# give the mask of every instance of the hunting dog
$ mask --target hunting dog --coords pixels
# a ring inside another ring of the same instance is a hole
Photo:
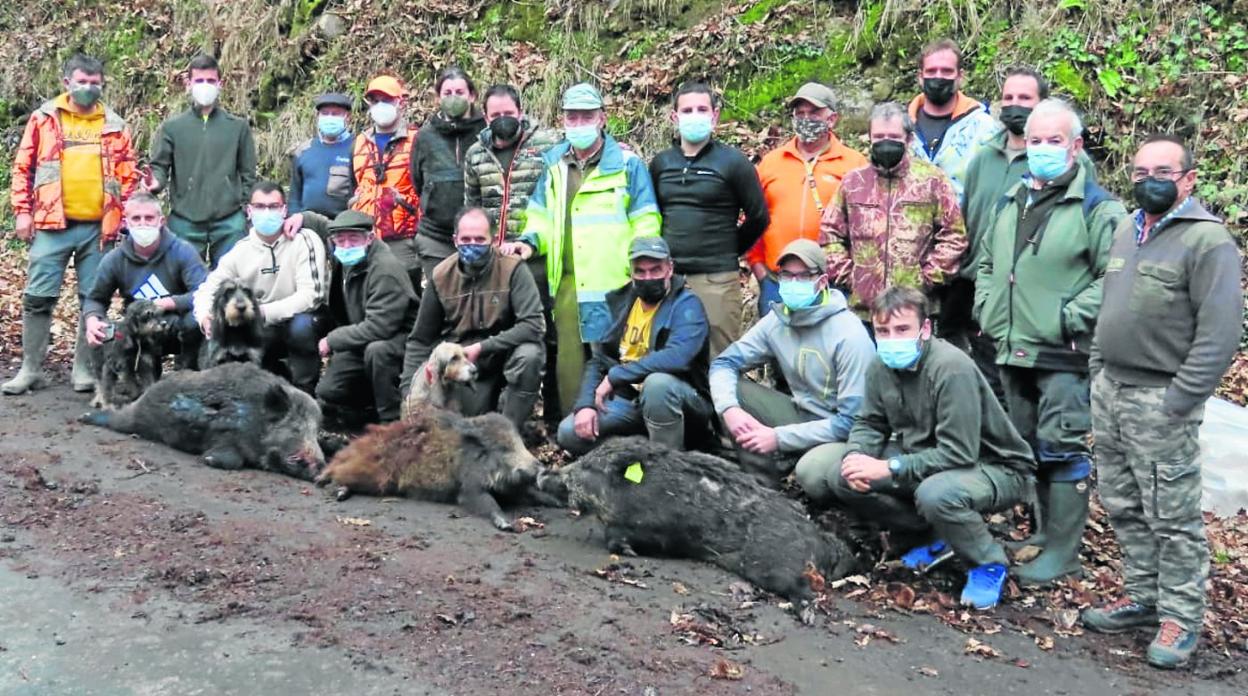
[[[135,300],[126,308],[121,321],[111,327],[112,337],[93,350],[96,384],[92,407],[105,410],[116,410],[134,401],[159,378],[161,350],[166,333],[161,310],[150,300]]]
[[[466,357],[464,349],[460,344],[444,342],[435,347],[429,358],[413,376],[410,389],[401,409],[401,414],[404,419],[421,405],[425,404],[458,412],[461,407],[448,392],[448,388],[452,383],[469,384],[476,379],[478,370],[475,364]]]
[[[260,365],[263,358],[263,319],[254,294],[250,289],[233,281],[226,281],[221,284],[214,296],[211,317],[211,336],[203,343],[199,363],[202,370],[230,362],[249,362]]]

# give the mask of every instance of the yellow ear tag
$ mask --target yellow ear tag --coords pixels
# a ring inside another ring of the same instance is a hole
[[[635,484],[640,484],[643,479],[644,473],[640,462],[634,462],[624,471],[624,478],[629,481]]]

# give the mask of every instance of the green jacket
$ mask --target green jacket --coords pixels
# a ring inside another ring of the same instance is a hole
[[[1089,176],[1089,168],[1081,166],[1033,240],[1025,246],[1016,245],[1020,196],[1030,179],[1018,182],[1005,194],[990,233],[984,240],[976,284],[974,317],[983,331],[997,343],[997,364],[1044,369],[1085,371],[1094,327],[1101,303],[1102,283],[1115,228],[1126,215],[1124,207]]]
[[[190,109],[163,122],[155,139],[151,161],[152,172],[163,190],[168,190],[171,213],[190,221],[199,223],[222,219],[241,211],[256,180],[256,150],[250,126],[246,119],[231,114],[216,106],[205,120],[196,109]]]
[[[487,126],[480,132],[477,139],[467,151],[464,168],[464,207],[483,207],[506,240],[511,241],[518,237],[524,225],[526,204],[545,168],[542,156],[545,151],[563,140],[562,134],[559,130],[541,128],[526,118],[522,121],[522,136],[515,149],[509,169],[505,171],[494,147],[492,133]],[[506,206],[506,219],[500,223],[501,210]]]
[[[1028,445],[1014,427],[972,359],[958,348],[943,340],[934,338],[924,342],[919,360],[912,368],[901,370],[888,369],[878,358],[867,369],[865,399],[847,441],[848,453],[860,453],[879,458],[894,434],[901,448],[899,483],[916,484],[937,473],[984,464],[1002,466],[1026,474],[1034,470],[1035,461]]]
[[[365,260],[347,268],[336,260],[332,262],[332,283],[330,289],[329,308],[336,327],[325,337],[334,352],[361,351],[370,343],[407,335],[413,325],[418,307],[418,301],[406,269],[383,241],[375,239],[368,248]]]
[[[1003,128],[985,143],[968,165],[964,180],[963,209],[969,244],[967,255],[959,271],[961,277],[972,280],[976,277],[983,239],[989,231],[1003,195],[1029,173],[1028,160],[1025,151],[1010,161],[1006,150],[1007,133]],[[1095,180],[1095,166],[1082,149],[1077,159]]]

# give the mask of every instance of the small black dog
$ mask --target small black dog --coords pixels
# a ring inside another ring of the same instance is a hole
[[[118,409],[134,401],[159,378],[160,370],[161,348],[165,334],[161,311],[152,301],[135,299],[126,309],[121,322],[112,328],[112,337],[94,352],[96,391],[92,403],[93,408],[111,410]]]
[[[254,295],[250,289],[232,281],[224,281],[218,289],[214,297],[212,311],[211,336],[202,346],[199,364],[201,369],[206,369],[230,362],[250,362],[261,365],[263,356],[263,319]]]

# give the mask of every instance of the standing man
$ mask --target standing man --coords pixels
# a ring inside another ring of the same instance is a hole
[[[959,201],[963,194],[963,185],[966,169],[977,152],[998,129],[986,106],[961,92],[963,76],[961,51],[954,41],[944,39],[925,46],[920,57],[918,78],[921,92],[909,104],[910,119],[916,124],[918,137],[909,144],[914,156],[936,165],[950,178]]]
[[[23,297],[22,364],[17,376],[2,385],[3,394],[20,394],[46,385],[42,368],[48,345],[53,311],[60,293],[65,267],[73,258],[81,307],[93,284],[104,246],[114,243],[121,225],[124,200],[135,190],[138,180],[131,136],[123,118],[99,102],[104,83],[104,66],[98,59],[75,53],[62,68],[63,93],[40,106],[28,120],[13,162],[10,201],[16,217],[15,232],[19,240],[30,244],[26,284]],[[75,392],[89,391],[95,386],[80,317],[73,364],[72,385]]]
[[[338,93],[326,93],[317,97],[314,102],[317,134],[292,150],[290,200],[288,207],[292,214],[309,210],[331,219],[347,208],[355,189],[351,160],[354,137],[349,129],[349,120],[353,102],[350,96]]]
[[[1133,194],[1140,208],[1118,228],[1111,248],[1091,358],[1094,444],[1101,497],[1122,549],[1125,593],[1118,601],[1083,612],[1083,624],[1092,631],[1110,633],[1161,626],[1146,653],[1149,664],[1172,669],[1186,664],[1195,650],[1202,627],[1209,556],[1200,507],[1202,486],[1197,437],[1207,398],[1213,393],[1238,348],[1242,327],[1241,261],[1235,243],[1222,221],[1210,214],[1193,195],[1198,173],[1191,151],[1174,136],[1158,135],[1147,138],[1133,160]]]
[[[997,605],[1007,577],[1005,550],[992,536],[982,515],[1011,507],[1021,500],[1035,462],[1025,441],[1017,433],[969,356],[944,340],[933,337],[924,294],[915,289],[895,285],[877,297],[871,309],[879,359],[872,362],[866,378],[866,399],[850,433],[844,461],[830,472],[826,483],[833,497],[850,511],[891,531],[893,548],[915,547],[901,557],[903,565],[919,571],[955,554],[972,565],[960,601],[982,611]]]
[[[414,289],[419,289],[420,271],[420,256],[414,239],[420,214],[418,198],[411,178],[410,159],[416,136],[416,129],[408,125],[403,115],[405,104],[405,91],[397,78],[382,74],[369,82],[364,97],[369,106],[369,116],[373,125],[355,137],[352,158],[356,190],[351,208],[374,218],[374,231],[408,270]]]
[[[797,481],[812,499],[823,502],[829,497],[825,476],[843,457],[845,443],[863,398],[864,377],[873,358],[872,343],[860,321],[848,310],[843,293],[828,287],[826,256],[814,241],[802,239],[791,242],[779,255],[781,302],[711,363],[710,377],[711,391],[715,408],[735,444],[740,464],[775,486],[794,468]],[[791,393],[769,388],[744,377],[747,372],[766,363],[776,363]]]
[[[185,85],[192,102],[191,109],[163,121],[155,138],[151,164],[153,178],[147,182],[151,192],[168,190],[171,210],[166,224],[174,234],[191,243],[212,268],[246,233],[246,219],[243,206],[256,180],[256,151],[250,126],[246,119],[230,114],[218,105],[222,81],[218,61],[211,56],[200,54],[190,62]]]
[[[1026,123],[1028,175],[1008,190],[983,247],[976,292],[975,315],[986,334],[996,343],[998,363],[1010,419],[1037,456],[1037,498],[1041,507],[1041,536],[1032,540],[1045,551],[1014,571],[1022,585],[1039,585],[1081,571],[1079,550],[1088,510],[1092,462],[1086,436],[1091,424],[1087,364],[1102,293],[1102,282],[1114,231],[1127,213],[1121,204],[1095,182],[1088,167],[1080,164],[1082,122],[1070,106],[1059,99],[1039,102]]]
[[[711,421],[713,414],[707,381],[707,320],[699,299],[674,272],[671,250],[662,238],[640,237],[633,240],[630,250],[632,282],[606,296],[612,311],[612,326],[604,341],[596,347],[587,367],[574,413],[563,420],[558,431],[558,444],[576,456],[583,455],[608,436],[641,434],[677,450],[711,444],[714,430]]]
[[[540,299],[532,275],[519,259],[498,254],[488,214],[482,208],[465,208],[455,219],[457,252],[435,267],[406,345],[402,366],[401,391],[407,395],[412,380],[428,378],[418,373],[438,344],[447,340],[462,345],[469,360],[478,366],[476,383],[467,388],[449,386],[464,415],[477,415],[498,410],[521,430],[537,402],[545,364],[544,323]]]
[[[702,302],[709,322],[711,356],[716,356],[741,336],[742,302],[738,260],[760,237],[770,220],[758,175],[746,157],[738,150],[715,140],[712,135],[719,116],[719,97],[703,82],[688,82],[675,92],[671,117],[678,129],[678,143],[651,160],[650,169],[663,219],[662,235],[671,247],[676,270]]]
[[[867,164],[867,158],[843,144],[832,131],[838,119],[835,97],[831,89],[813,81],[802,86],[788,104],[793,118],[794,138],[766,155],[757,167],[769,215],[769,223],[760,239],[745,257],[759,285],[759,317],[764,316],[776,302],[780,301],[776,276],[780,253],[795,239],[819,239],[820,221],[846,174]]]
[[[335,326],[318,344],[318,354],[329,359],[328,367],[316,387],[317,398],[335,409],[374,406],[379,422],[386,423],[399,419],[401,399],[399,380],[405,341],[416,316],[418,301],[406,270],[385,244],[376,241],[371,217],[357,211],[347,209],[328,224],[328,235],[333,245],[332,278],[329,295],[329,312]]]
[[[459,67],[450,67],[440,74],[435,84],[435,90],[438,96],[438,109],[419,130],[411,161],[411,181],[420,198],[421,214],[416,242],[420,252],[422,273],[427,278],[442,260],[455,253],[454,236],[454,218],[463,205],[465,196],[464,169],[466,153],[485,126],[485,121],[476,105],[476,90],[471,78]]]
[[[630,149],[625,149],[605,131],[606,117],[602,95],[592,85],[581,83],[566,90],[562,102],[566,141],[548,150],[544,157],[545,171],[529,201],[525,231],[518,242],[504,246],[504,253],[517,254],[524,260],[535,254],[546,257],[545,271],[554,300],[559,406],[566,417],[575,401],[590,344],[603,341],[612,320],[606,301],[607,293],[629,282],[628,250],[634,237],[659,235],[661,221],[653,185],[643,160]]]
[[[869,308],[884,290],[895,285],[915,288],[924,292],[935,306],[934,292],[955,277],[967,246],[966,233],[955,192],[947,176],[937,167],[912,155],[907,147],[914,140],[914,127],[907,112],[896,102],[875,105],[870,115],[871,164],[848,173],[824,215],[821,227],[821,242],[828,254],[828,274],[833,285],[851,289],[850,306],[865,322],[870,320]]]
[[[124,207],[127,234],[101,261],[91,290],[84,303],[86,340],[92,345],[100,345],[104,340],[108,309],[115,294],[120,294],[126,307],[134,300],[150,300],[167,316],[174,317],[177,338],[162,346],[162,354],[176,353],[178,369],[197,368],[199,350],[203,337],[192,310],[193,294],[206,278],[207,270],[195,248],[166,229],[159,201],[152,194],[140,191],[128,198]]]

